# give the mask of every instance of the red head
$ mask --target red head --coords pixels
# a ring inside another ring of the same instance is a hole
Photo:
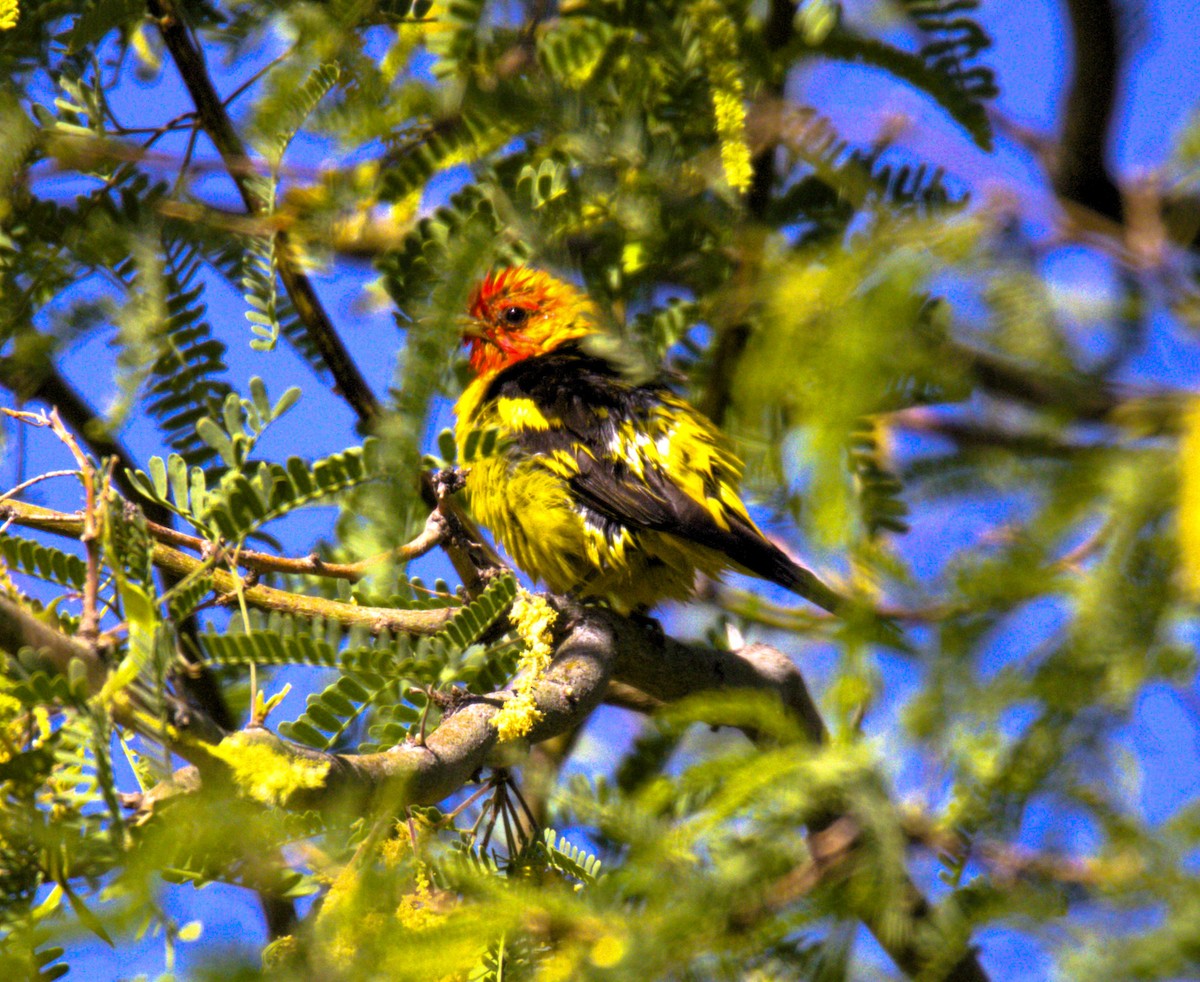
[[[540,270],[523,267],[509,267],[493,271],[473,290],[469,304],[469,324],[464,331],[464,340],[470,350],[469,361],[478,376],[493,374],[518,361],[551,351],[566,341],[596,332],[595,311],[590,299],[575,287]]]

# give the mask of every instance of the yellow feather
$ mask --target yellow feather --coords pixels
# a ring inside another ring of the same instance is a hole
[[[519,429],[548,430],[552,425],[532,400],[526,399],[500,398],[496,403],[496,416],[498,424],[505,429]]]

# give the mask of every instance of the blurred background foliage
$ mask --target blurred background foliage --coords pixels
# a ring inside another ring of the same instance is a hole
[[[74,959],[87,978],[90,936],[121,948],[157,935],[169,973],[184,942],[192,977],[837,979],[894,971],[855,922],[902,907],[906,864],[935,901],[939,936],[920,977],[941,978],[980,931],[1014,930],[1016,956],[981,947],[993,977],[1138,978],[1189,977],[1200,949],[1196,802],[1151,825],[1138,802],[1136,766],[1119,734],[1148,685],[1167,683],[1194,697],[1196,592],[1200,583],[1200,416],[1186,374],[1144,360],[1155,344],[1196,360],[1195,200],[1200,118],[1183,132],[1169,168],[1121,197],[1085,131],[1108,126],[1094,58],[1078,68],[1062,148],[1027,198],[985,194],[905,146],[903,119],[864,146],[841,136],[829,108],[795,100],[790,82],[816,62],[868,66],[928,103],[971,146],[991,152],[998,123],[988,37],[970,0],[743,2],[332,0],[306,3],[94,0],[0,2],[0,380],[13,406],[56,408],[96,461],[116,457],[101,512],[99,613],[118,681],[101,697],[13,649],[0,691],[0,922],[5,977],[56,978]],[[263,582],[292,592],[414,611],[455,608],[454,619],[432,638],[256,609],[241,591],[212,603],[221,558],[245,548],[352,564],[414,538],[430,509],[418,477],[462,381],[457,324],[471,283],[491,266],[519,262],[549,267],[586,285],[626,358],[671,376],[732,437],[748,464],[747,490],[765,527],[904,628],[894,647],[801,608],[759,583],[710,584],[666,626],[726,644],[762,637],[815,668],[832,739],[814,749],[768,704],[712,695],[648,720],[630,744],[622,716],[534,757],[528,799],[546,830],[535,833],[505,770],[436,808],[395,815],[299,814],[240,803],[229,788],[169,801],[141,823],[123,806],[172,770],[161,729],[182,693],[225,724],[264,718],[298,743],[346,752],[386,749],[436,725],[449,690],[492,691],[511,673],[522,642],[504,630],[511,578],[465,601],[444,559],[374,566],[364,583],[274,571]],[[55,629],[78,635],[86,551],[5,512],[0,589]],[[217,882],[259,893],[272,940],[260,964],[201,935],[207,911],[183,925],[168,884]],[[863,824],[856,873],[779,897],[768,888],[808,861],[801,828],[851,806]],[[1047,243],[1079,243],[1104,266],[1094,294],[1064,298],[1044,272]],[[58,444],[12,420],[5,430],[8,486],[64,466]],[[153,576],[149,519],[209,544],[199,569]],[[1079,52],[1120,20],[1110,3],[1069,5]],[[47,481],[11,496],[75,513],[83,492]],[[760,742],[691,726],[713,715],[752,720]],[[304,710],[254,697],[291,679],[310,693]],[[396,332],[355,340],[356,321],[383,306]],[[363,284],[354,306],[320,299],[337,276]],[[103,372],[64,367],[99,338]]]

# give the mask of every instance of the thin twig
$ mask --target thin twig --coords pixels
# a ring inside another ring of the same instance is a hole
[[[481,854],[486,851],[490,843],[493,831],[499,816],[499,811],[494,806],[494,801],[493,806],[490,810],[491,816],[486,827],[484,834],[479,846],[479,850]]]
[[[421,533],[411,541],[392,550],[354,563],[330,563],[315,555],[304,557],[287,557],[249,550],[238,551],[237,563],[240,567],[258,573],[275,573],[316,576],[356,582],[364,577],[370,569],[387,561],[406,562],[427,554],[446,540],[447,533],[440,515],[431,513]],[[18,515],[17,524],[62,534],[70,534],[77,525],[82,533],[82,519],[76,515],[42,509],[27,515]],[[147,519],[145,528],[155,541],[167,545],[195,550],[203,555],[212,553],[212,544],[206,539],[176,530]],[[46,477],[77,473],[73,471],[61,471],[41,476],[25,483],[31,484]],[[23,486],[0,496],[0,503],[8,499]],[[209,555],[208,560],[221,557]]]
[[[85,503],[79,539],[84,546],[86,571],[82,594],[83,603],[78,634],[94,652],[99,633],[99,620],[98,603],[100,572],[100,553],[95,468],[88,456],[83,452],[74,436],[63,424],[56,409],[52,408],[48,414],[6,409],[5,414],[35,426],[48,426],[73,456],[78,468],[77,472],[85,490]]]
[[[496,806],[499,811],[502,820],[507,852],[510,860],[517,855],[516,840],[513,830],[510,813],[510,804],[508,796],[508,780],[506,772],[504,777],[499,780],[497,787],[497,793]]]
[[[525,818],[528,824],[529,836],[531,838],[535,837],[540,828],[540,824],[530,808],[520,790],[519,786],[515,780],[511,780],[511,790],[516,800],[520,805],[524,813]],[[518,826],[526,823],[518,822]]]
[[[453,495],[464,485],[463,473],[454,467],[435,472],[423,471],[421,475],[421,498],[444,520],[446,537],[443,544],[468,597],[475,597],[485,588],[491,577],[509,569],[493,548],[487,543],[475,525],[454,500]]]
[[[957,832],[939,828],[931,817],[911,809],[900,809],[900,818],[903,831],[910,841],[951,857],[958,862],[964,862],[970,857],[977,858],[999,882],[1009,885],[1020,879],[1039,879],[1083,887],[1102,887],[1111,884],[1114,876],[1136,875],[1142,868],[1142,862],[1130,854],[1109,858],[1072,856],[990,839],[973,841]]]
[[[273,68],[290,58],[297,49],[298,44],[294,44],[270,61],[233,90],[223,101],[222,105],[227,109],[242,95]]]
[[[127,496],[138,493],[125,474],[136,466],[127,450],[112,434],[105,422],[50,361],[38,366],[36,371],[16,370],[0,358],[0,384],[8,388],[21,400],[37,400],[48,406],[53,406],[90,449],[96,458],[115,458],[119,464],[113,478]],[[180,683],[185,689],[190,700],[200,707],[217,726],[231,728],[234,722],[212,671],[206,666],[198,665],[184,646],[178,650],[188,670],[180,674]],[[149,501],[142,508],[148,518],[167,524],[172,521],[171,513],[158,503]],[[195,635],[194,622],[184,621],[180,626],[183,637]],[[17,439],[25,441],[25,429],[20,427]],[[163,581],[170,585],[172,574],[167,573]],[[0,516],[9,515],[9,511],[0,511]],[[8,505],[0,503],[0,509],[7,509]]]
[[[450,812],[443,817],[443,824],[448,825],[452,824],[453,820],[488,791],[490,786],[487,782],[484,784]]]
[[[349,625],[359,624],[375,635],[387,631],[423,635],[437,634],[456,613],[456,607],[436,609],[403,609],[371,607],[276,589],[260,585],[243,587],[246,604],[258,609],[295,614],[306,617],[322,616]],[[202,570],[212,576],[212,588],[216,593],[231,597],[236,596],[238,577],[221,568],[212,568],[212,558],[201,560],[161,543],[155,543],[150,560],[158,568],[179,576],[188,576]],[[74,538],[78,536],[82,520],[79,515],[67,515],[18,501],[0,503],[0,519],[11,518],[18,524]]]
[[[42,481],[63,476],[79,476],[79,471],[72,469],[65,469],[44,473],[22,482],[8,491],[0,495],[0,502],[6,501],[22,491]]]

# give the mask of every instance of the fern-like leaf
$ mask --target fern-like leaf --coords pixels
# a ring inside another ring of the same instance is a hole
[[[475,115],[465,112],[459,115],[431,123],[415,134],[408,137],[388,154],[380,194],[382,201],[399,201],[420,190],[436,172],[453,164],[475,159],[488,147],[504,141],[502,133],[512,136],[509,128],[501,131]]]
[[[192,649],[196,656],[211,664],[241,667],[252,665],[306,665],[336,668],[346,673],[393,678],[408,678],[423,682],[435,682],[444,664],[429,639],[411,639],[402,635],[393,636],[386,631],[372,637],[361,625],[347,630],[336,621],[319,618],[309,619],[275,613],[268,617],[251,610],[249,630],[207,631],[199,635]]]
[[[8,567],[19,572],[69,588],[81,589],[86,577],[85,563],[77,556],[34,541],[6,533],[0,540],[0,553]]]
[[[557,834],[553,829],[548,828],[543,831],[542,847],[544,847],[548,864],[561,873],[588,885],[593,885],[600,877],[601,859],[573,845],[563,836]]]
[[[992,71],[974,61],[991,43],[986,33],[968,14],[978,6],[975,0],[902,0],[902,5],[914,23],[928,38],[916,55],[910,54],[883,42],[840,28],[829,33],[814,49],[833,58],[879,67],[904,80],[936,101],[971,137],[982,150],[991,151],[993,134],[985,103],[999,93]]]
[[[395,711],[409,698],[409,692],[397,678],[388,678],[378,675],[347,673],[336,680],[319,693],[311,694],[308,698],[305,712],[295,721],[282,723],[278,730],[284,737],[324,751],[333,750],[341,745],[348,731],[364,718],[365,714],[377,704],[386,704]],[[418,711],[410,707],[403,707],[410,723],[418,719]]]
[[[294,308],[287,293],[278,291],[272,284],[274,317],[279,327],[278,332],[304,360],[311,370],[320,378],[327,378],[329,370],[321,351],[309,335],[306,326]],[[246,282],[250,264],[246,253],[255,250],[262,251],[263,247],[250,242],[246,236],[212,250],[209,256],[209,261],[231,287],[245,295],[261,288],[256,284],[252,289]],[[247,300],[248,306],[255,307]],[[273,323],[269,330],[274,331]]]
[[[318,105],[337,84],[340,77],[340,68],[335,64],[330,63],[317,67],[291,96],[278,117],[275,129],[263,143],[263,153],[274,168],[278,168],[288,147]]]
[[[462,73],[468,69],[477,47],[476,37],[487,0],[452,0],[441,9],[441,30],[430,37],[429,46],[432,53],[438,58],[433,71],[440,78]]]
[[[68,53],[77,54],[97,43],[112,30],[138,23],[145,17],[145,4],[137,0],[90,0],[84,6],[67,35]]]
[[[553,78],[568,88],[580,89],[596,76],[616,38],[625,36],[605,22],[589,17],[560,18],[539,37],[537,53],[543,69]]]
[[[198,247],[169,235],[164,235],[165,257],[164,269],[168,288],[166,303],[167,317],[161,336],[163,348],[151,371],[151,380],[147,387],[147,410],[156,419],[168,443],[188,465],[204,465],[213,458],[213,450],[197,437],[195,423],[204,416],[217,414],[233,389],[225,379],[225,344],[215,337],[205,317],[204,284],[200,275],[203,259]]]
[[[469,237],[476,236],[495,242],[501,227],[496,208],[488,194],[475,185],[469,185],[452,196],[447,204],[437,209],[434,214],[420,220],[405,237],[400,248],[383,256],[379,263],[384,285],[400,311],[410,313],[426,300],[433,284],[441,273],[449,254],[450,243]],[[521,241],[505,241],[497,251],[495,262],[509,264],[523,262],[529,255],[527,247]]]
[[[433,639],[435,644],[441,644],[464,651],[481,638],[497,619],[511,604],[516,595],[518,585],[515,577],[506,574],[493,580],[479,597],[458,610],[450,621]]]
[[[248,307],[245,315],[253,336],[249,344],[253,350],[266,352],[274,350],[282,330],[279,313],[278,270],[278,249],[277,236],[271,235],[247,237],[243,266],[242,285],[245,290],[244,299]]]
[[[375,450],[377,441],[369,438],[361,448],[351,448],[311,463],[292,456],[285,465],[260,462],[250,478],[239,468],[228,472],[217,488],[208,488],[206,477],[198,467],[188,471],[182,458],[172,454],[166,462],[157,457],[150,458],[150,474],[140,470],[127,472],[130,481],[140,493],[179,514],[208,536],[232,542],[240,541],[266,523],[298,508],[328,499],[374,478],[378,471]]]
[[[865,421],[851,434],[850,467],[856,481],[861,519],[870,538],[875,538],[885,531],[902,534],[908,531],[907,521],[908,508],[901,496],[903,486],[897,475],[888,468],[879,442],[876,425],[870,421]]]

